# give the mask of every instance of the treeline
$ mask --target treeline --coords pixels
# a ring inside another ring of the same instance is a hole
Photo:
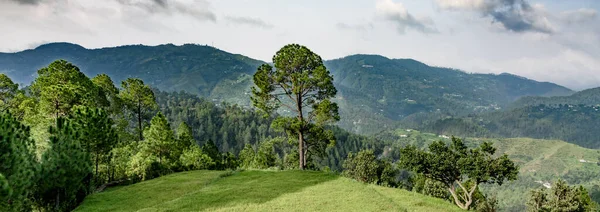
[[[553,139],[562,140],[588,148],[599,148],[600,144],[597,139],[600,135],[600,126],[597,124],[600,120],[600,106],[594,105],[573,105],[569,104],[543,105],[529,106],[521,108],[485,114],[462,117],[447,117],[432,121],[425,121],[423,125],[415,128],[425,131],[448,135],[456,135],[472,137],[526,137],[542,139]]]
[[[67,61],[59,60],[38,71],[38,76],[31,85],[21,89],[4,74],[0,74],[0,173],[0,211],[66,211],[74,209],[87,195],[111,185],[139,182],[173,172],[202,169],[269,168],[282,169],[297,169],[298,155],[291,139],[287,138],[284,133],[272,130],[274,117],[264,117],[251,110],[224,103],[217,105],[199,97],[181,92],[170,93],[153,90],[140,79],[128,78],[117,88],[108,75],[101,74],[90,79],[75,66]],[[348,133],[336,127],[328,127],[337,139],[334,145],[328,146],[324,155],[311,156],[306,168],[341,171],[343,160],[348,154],[366,148],[383,149],[376,140]]]

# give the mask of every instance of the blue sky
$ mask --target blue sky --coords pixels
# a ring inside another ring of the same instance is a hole
[[[392,58],[412,58],[431,65],[458,68],[468,72],[489,73],[508,72],[541,81],[551,81],[577,90],[600,86],[600,0],[537,1],[531,0],[305,0],[301,1],[283,0],[107,0],[103,1],[81,0],[0,0],[0,52],[12,52],[32,48],[47,42],[63,41],[76,43],[89,48],[134,44],[156,45],[166,43],[182,44],[187,43],[209,44],[224,50],[268,61],[279,48],[288,43],[299,43],[305,45],[326,59],[332,59],[358,53],[383,55]]]

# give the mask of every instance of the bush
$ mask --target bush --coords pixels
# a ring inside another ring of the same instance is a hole
[[[347,158],[344,162],[343,166],[345,170],[343,171],[343,175],[347,177],[352,178],[358,181],[366,183],[374,183],[378,181],[379,177],[377,172],[379,167],[378,162],[372,150],[363,150],[356,154],[349,153]]]
[[[201,148],[194,144],[189,148],[185,150],[184,150],[180,157],[180,162],[183,167],[184,170],[196,170],[207,169],[214,166],[215,162],[208,155],[203,153],[201,149]]]

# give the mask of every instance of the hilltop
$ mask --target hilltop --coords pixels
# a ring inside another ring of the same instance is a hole
[[[450,202],[399,189],[389,188],[361,183],[329,173],[302,171],[244,171],[231,174],[223,171],[194,171],[174,174],[132,185],[113,188],[90,196],[74,211],[112,211],[116,210],[127,211],[461,211]]]

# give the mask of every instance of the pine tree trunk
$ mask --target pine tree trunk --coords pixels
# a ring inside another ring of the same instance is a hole
[[[299,149],[298,154],[299,152],[299,166],[300,170],[304,170],[306,166],[306,162],[305,158],[306,156],[304,153],[304,134],[303,136],[304,128],[304,123],[302,107],[302,97],[299,93],[296,96],[296,101],[298,113],[298,119],[300,122],[301,127],[300,128],[298,133],[299,137],[298,145]]]
[[[142,123],[141,105],[141,104],[142,103],[138,102],[138,106],[137,110],[138,116],[138,123],[139,137],[139,141],[142,141],[143,140]]]
[[[305,157],[304,150],[304,146],[303,142],[304,140],[302,132],[300,132],[298,133],[299,137],[299,143],[298,145],[299,151],[298,150],[299,155],[299,168],[300,170],[304,170],[305,164]]]

